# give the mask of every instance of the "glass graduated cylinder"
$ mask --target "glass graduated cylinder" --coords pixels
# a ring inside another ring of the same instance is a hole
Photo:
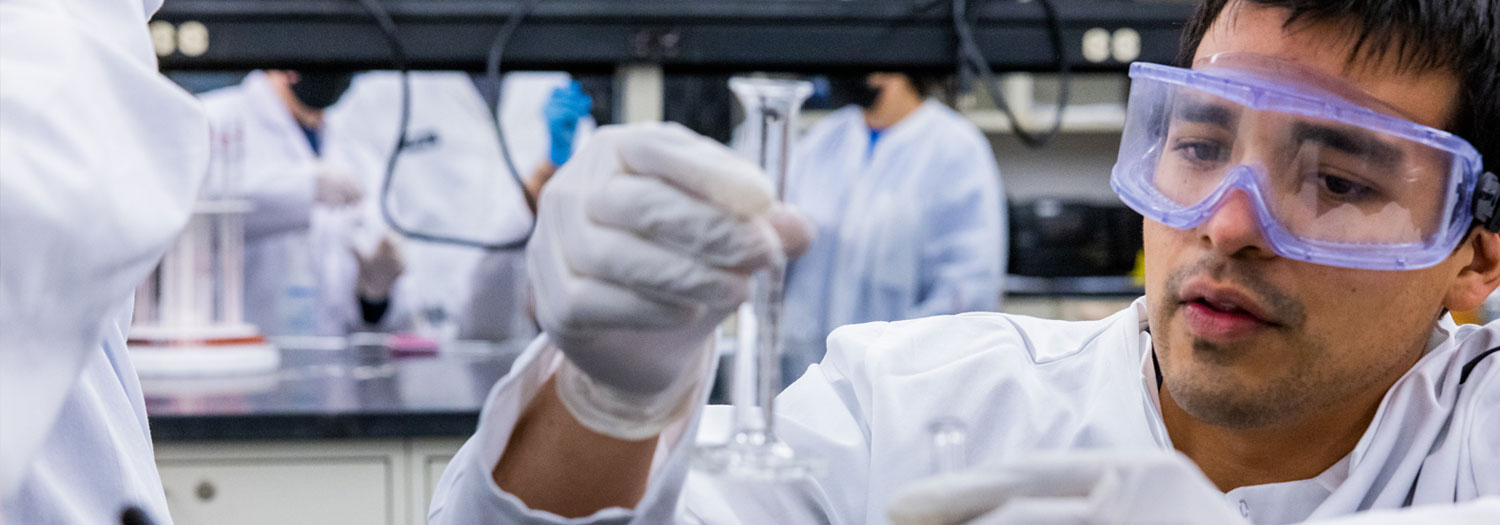
[[[781,257],[752,276],[751,300],[740,306],[731,390],[734,412],[732,433],[729,442],[699,449],[694,463],[697,468],[711,474],[740,478],[776,481],[817,474],[822,465],[814,458],[800,457],[788,446],[777,439],[774,430],[774,400],[781,384],[781,344],[780,327],[786,260]],[[745,120],[738,130],[736,144],[739,151],[758,165],[771,180],[777,199],[781,200],[786,178],[797,117],[802,104],[812,91],[811,82],[763,78],[734,77],[728,83],[744,111]]]

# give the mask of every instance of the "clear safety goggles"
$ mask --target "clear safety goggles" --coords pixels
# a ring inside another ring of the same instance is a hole
[[[1250,54],[1220,54],[1199,62],[1193,70],[1137,62],[1130,67],[1132,83],[1120,151],[1110,184],[1124,202],[1145,217],[1177,229],[1192,229],[1207,220],[1238,190],[1247,196],[1269,247],[1283,257],[1331,266],[1378,270],[1405,270],[1431,267],[1448,257],[1476,220],[1492,232],[1500,229],[1495,212],[1500,178],[1483,172],[1480,155],[1469,143],[1449,133],[1412,122],[1379,101],[1328,76],[1282,61]]]

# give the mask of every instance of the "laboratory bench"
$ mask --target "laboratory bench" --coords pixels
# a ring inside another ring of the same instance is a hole
[[[336,339],[282,339],[280,368],[268,374],[177,379],[144,378],[142,384],[153,437],[158,443],[215,440],[321,439],[366,439],[424,437],[461,437],[473,432],[478,412],[490,387],[503,375],[530,340],[496,343],[461,341],[438,352],[396,352],[380,346],[345,346]]]
[[[142,384],[158,465],[174,521],[179,524],[300,523],[337,524],[423,524],[431,494],[448,462],[477,425],[479,411],[492,385],[507,372],[529,340],[500,343],[458,342],[437,353],[400,353],[381,346],[346,346],[341,339],[282,339],[280,368],[265,374],[188,379],[143,378]]]
[[[433,491],[450,459],[477,426],[479,412],[493,384],[505,374],[530,340],[516,340],[499,343],[456,342],[437,352],[398,352],[381,345],[348,345],[343,338],[277,339],[281,358],[279,368],[266,374],[179,379],[142,378],[142,387],[160,472],[174,521],[182,525],[283,523],[423,525]],[[1098,319],[1127,306],[1142,290],[1127,277],[1042,278],[1008,275],[1003,312],[1066,319]]]

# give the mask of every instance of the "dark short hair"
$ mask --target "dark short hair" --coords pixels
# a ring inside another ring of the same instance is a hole
[[[1455,113],[1445,129],[1467,140],[1483,155],[1486,169],[1500,174],[1500,0],[1205,0],[1188,22],[1181,37],[1177,65],[1189,67],[1206,32],[1229,1],[1242,1],[1249,5],[1282,8],[1290,11],[1287,27],[1299,21],[1348,23],[1357,31],[1349,59],[1392,59],[1399,69],[1420,72],[1447,69],[1458,76],[1460,93]]]
[[[939,93],[950,75],[940,72],[913,70],[903,71],[900,73],[905,75],[915,91],[922,97],[933,96]]]

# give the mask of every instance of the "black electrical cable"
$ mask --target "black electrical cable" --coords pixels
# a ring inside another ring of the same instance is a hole
[[[400,224],[391,211],[388,198],[394,177],[395,168],[402,150],[406,147],[406,136],[410,118],[410,83],[406,52],[394,21],[378,0],[358,0],[376,21],[391,49],[392,64],[400,73],[401,90],[397,140],[387,160],[380,193],[380,208],[382,216],[393,230],[408,238],[431,242],[471,247],[492,251],[515,250],[524,248],[531,235],[531,230],[520,238],[509,242],[495,243],[415,231]],[[511,12],[492,44],[487,58],[486,71],[487,84],[493,85],[497,111],[489,113],[495,127],[503,159],[511,177],[526,201],[529,210],[534,212],[536,205],[532,196],[526,192],[524,182],[513,161],[498,114],[498,102],[501,98],[500,63],[504,48],[514,31],[541,0],[527,0]],[[535,226],[534,218],[530,229]]]
[[[959,70],[961,79],[968,78],[970,74],[978,74],[986,91],[1010,124],[1017,138],[1028,147],[1039,148],[1046,145],[1058,135],[1062,126],[1063,113],[1069,101],[1071,80],[1069,63],[1066,54],[1061,23],[1055,9],[1050,0],[1036,0],[1043,10],[1047,21],[1052,46],[1055,56],[1059,82],[1059,93],[1053,122],[1050,129],[1040,134],[1024,129],[1003,94],[994,75],[978,46],[973,31],[974,19],[966,12],[970,0],[953,0],[953,10],[952,14],[954,29],[959,41]]]
[[[520,8],[512,12],[493,40],[487,57],[485,75],[488,84],[494,88],[495,111],[490,113],[496,132],[502,155],[530,210],[534,213],[537,209],[537,204],[531,194],[525,191],[525,185],[514,163],[505,137],[504,128],[499,117],[499,102],[503,97],[503,83],[500,74],[503,52],[512,35],[526,16],[536,7],[540,0],[527,0]]]

